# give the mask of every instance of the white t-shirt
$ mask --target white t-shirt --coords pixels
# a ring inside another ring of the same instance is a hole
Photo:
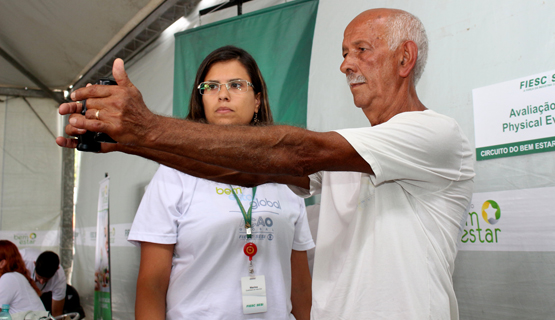
[[[25,311],[46,311],[38,295],[29,282],[23,275],[17,272],[4,273],[0,278],[0,305],[5,304],[9,304],[10,306],[9,312],[12,314]]]
[[[268,312],[249,315],[243,315],[240,279],[248,275],[248,258],[243,252],[246,236],[243,217],[229,185],[196,178],[161,165],[148,187],[139,207],[128,238],[132,243],[145,242],[165,244],[175,244],[174,254],[167,297],[167,319],[292,319],[290,298],[291,280],[291,250],[306,251],[314,246],[307,221],[304,201],[282,185],[268,184],[257,187],[252,215],[253,239],[259,250],[253,259],[254,274],[266,276]],[[249,208],[252,197],[252,189],[233,186],[245,209]]]
[[[58,301],[65,299],[67,282],[66,281],[66,277],[63,270],[60,266],[51,279],[50,278],[46,284],[40,284],[37,280],[36,283],[37,287],[41,290],[42,293],[48,292],[52,292],[52,299]],[[31,248],[19,249],[20,252],[32,279],[35,279],[35,263],[37,259],[41,252],[35,249]]]
[[[312,319],[399,319],[458,319],[458,309],[452,281],[458,236],[464,222],[465,210],[470,202],[474,176],[472,151],[468,141],[458,125],[453,119],[428,110],[421,112],[406,112],[397,115],[385,123],[371,127],[338,131],[370,165],[373,171],[372,175],[355,172],[321,172],[311,176],[311,193],[322,191],[313,280],[313,296]],[[306,190],[291,187],[299,194]]]

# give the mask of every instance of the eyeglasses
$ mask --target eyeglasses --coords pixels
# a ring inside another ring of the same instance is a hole
[[[221,84],[216,82],[203,82],[199,84],[197,88],[199,89],[201,95],[210,95],[215,94],[219,92],[222,85],[225,85],[227,89],[230,93],[246,93],[250,85],[254,90],[254,85],[246,80],[233,80],[226,83]]]

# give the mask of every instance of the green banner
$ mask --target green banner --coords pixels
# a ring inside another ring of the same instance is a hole
[[[477,161],[508,157],[544,152],[555,151],[555,136],[546,138],[524,141],[512,143],[493,146],[478,148],[476,150],[476,157]]]
[[[198,84],[193,83],[198,67],[207,54],[222,46],[233,45],[248,51],[255,59],[267,84],[271,109],[276,123],[306,126],[308,79],[314,28],[318,4],[318,0],[298,0],[199,27],[176,34],[175,53],[173,114],[177,117],[185,117],[188,112],[188,105],[192,88]]]
[[[94,291],[94,320],[112,320],[111,299],[111,294],[112,293],[108,292]]]

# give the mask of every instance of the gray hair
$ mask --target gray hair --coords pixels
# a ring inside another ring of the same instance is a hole
[[[388,30],[387,41],[390,50],[396,50],[401,43],[408,40],[414,41],[418,49],[418,54],[416,63],[414,69],[414,81],[416,86],[424,70],[426,64],[428,52],[428,40],[425,29],[421,21],[415,16],[405,11],[391,15],[387,23]]]

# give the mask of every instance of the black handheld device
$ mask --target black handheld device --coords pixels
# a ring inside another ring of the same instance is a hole
[[[77,150],[81,151],[92,152],[96,152],[100,151],[101,147],[101,142],[118,143],[106,134],[99,132],[86,131],[84,134],[77,136],[78,140]],[[110,79],[102,78],[95,83],[98,85],[117,85],[116,81]],[[87,110],[86,105],[86,99],[82,103],[82,109],[81,114],[84,116]]]

